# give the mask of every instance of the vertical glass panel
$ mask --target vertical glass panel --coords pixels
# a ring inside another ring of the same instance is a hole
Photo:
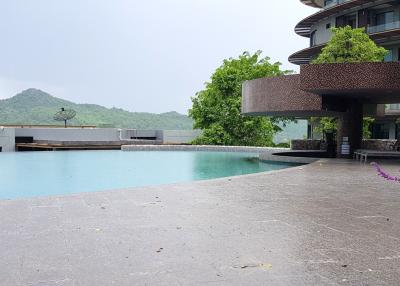
[[[386,25],[386,24],[394,22],[394,12],[392,11],[387,12],[381,13],[376,15],[376,25]]]
[[[387,62],[392,62],[393,60],[393,49],[389,49],[388,52],[389,53],[385,56],[384,61]]]
[[[375,139],[389,139],[390,127],[390,125],[386,123],[374,123],[373,126],[372,138]]]

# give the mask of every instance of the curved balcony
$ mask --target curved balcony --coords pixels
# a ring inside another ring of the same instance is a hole
[[[400,21],[389,23],[382,25],[376,26],[372,26],[368,27],[366,32],[368,33],[371,39],[378,43],[386,41],[390,39],[400,39]],[[318,45],[304,49],[293,54],[289,56],[288,61],[291,63],[299,65],[308,64],[316,55],[320,53],[322,49],[327,43]]]
[[[312,26],[323,19],[345,10],[353,8],[371,2],[370,0],[335,0],[331,4],[327,6],[322,10],[304,19],[295,26],[295,32],[300,35],[306,37],[310,37],[311,31]]]
[[[304,49],[295,53],[291,55],[290,55],[288,60],[290,63],[299,65],[306,64],[310,63],[311,59],[321,52],[322,48],[327,44],[321,44],[323,45],[318,45]]]
[[[317,116],[321,115],[322,109],[322,101],[321,96],[300,90],[300,75],[290,75],[288,76],[284,76],[272,78],[262,78],[245,82],[243,85],[242,98],[242,114],[249,115],[291,116],[300,117]]]
[[[324,0],[299,0],[304,4],[312,7],[319,8],[325,7],[324,6]]]

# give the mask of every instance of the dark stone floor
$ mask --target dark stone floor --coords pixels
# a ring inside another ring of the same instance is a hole
[[[314,164],[275,172],[219,180],[116,191],[92,193],[61,197],[0,201],[0,285],[217,285],[400,285],[400,185],[379,179],[371,166],[347,161],[323,160]],[[400,173],[400,163],[385,163],[384,167],[395,173]]]

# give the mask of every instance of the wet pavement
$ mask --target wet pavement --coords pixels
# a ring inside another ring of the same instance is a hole
[[[242,285],[400,285],[400,185],[380,179],[372,167],[348,161],[323,160],[314,164],[268,173],[199,182],[114,191],[79,194],[71,196],[0,201],[0,285]],[[400,162],[382,164],[387,170],[400,176]]]

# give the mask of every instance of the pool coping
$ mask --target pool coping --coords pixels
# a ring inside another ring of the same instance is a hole
[[[194,151],[199,152],[203,151],[208,152],[234,152],[255,153],[259,154],[259,159],[262,161],[270,161],[286,163],[309,164],[317,161],[321,158],[304,157],[300,157],[284,156],[278,154],[282,152],[287,153],[294,152],[298,153],[300,151],[293,151],[289,148],[263,147],[234,146],[227,146],[205,145],[121,145],[121,151],[129,152],[150,151]]]

